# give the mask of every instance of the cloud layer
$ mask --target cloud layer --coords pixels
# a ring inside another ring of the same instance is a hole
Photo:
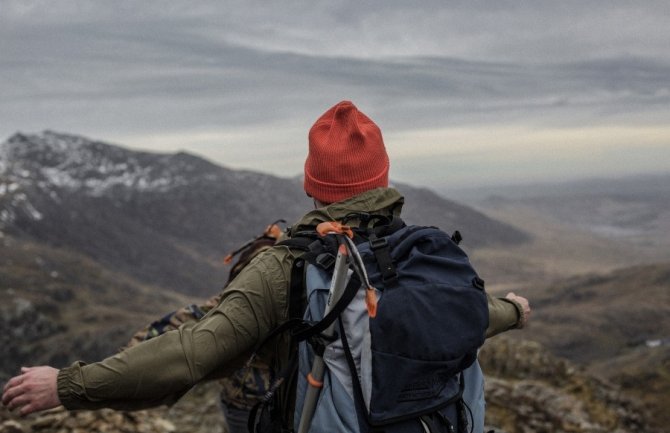
[[[144,2],[62,1],[56,11],[47,1],[0,1],[0,134],[5,137],[18,130],[29,132],[50,128],[155,150],[188,149],[227,165],[290,175],[300,172],[308,127],[325,109],[341,99],[351,99],[382,126],[396,174],[404,181],[423,183],[437,182],[423,167],[447,167],[449,174],[439,184],[482,182],[482,178],[450,166],[462,154],[480,162],[490,182],[512,180],[524,166],[528,176],[572,177],[588,175],[589,164],[604,174],[622,171],[620,155],[637,155],[628,171],[663,170],[657,158],[669,156],[670,138],[666,125],[670,112],[670,54],[668,50],[670,7],[664,0],[636,5],[624,1],[603,3],[594,1],[530,2],[426,2],[408,7],[405,2],[383,2],[372,8],[366,1],[316,5],[312,2]],[[593,154],[578,149],[600,149]]]

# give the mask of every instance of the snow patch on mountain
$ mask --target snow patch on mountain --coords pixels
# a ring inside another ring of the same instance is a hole
[[[58,133],[51,131],[45,131],[40,134],[16,134],[0,145],[0,196],[18,184],[23,186],[34,185],[45,191],[54,187],[72,190],[81,190],[88,195],[100,196],[117,187],[130,188],[140,191],[167,191],[173,188],[190,184],[189,178],[181,174],[185,171],[197,171],[183,160],[179,160],[173,155],[131,151],[117,146],[89,140],[83,137]]]
[[[11,183],[0,183],[0,197],[1,197],[7,194],[12,193],[19,189],[19,184],[14,182],[9,182]]]

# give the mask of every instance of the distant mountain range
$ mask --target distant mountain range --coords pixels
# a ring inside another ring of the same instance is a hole
[[[284,178],[248,171],[228,169],[187,153],[164,154],[141,152],[74,135],[46,131],[39,134],[16,134],[0,144],[0,233],[80,252],[109,269],[121,272],[146,283],[200,296],[209,294],[225,280],[225,272],[220,261],[225,254],[261,231],[271,222],[281,218],[291,223],[311,207],[298,178]],[[396,185],[406,197],[405,221],[438,226],[449,231],[458,229],[464,234],[466,248],[526,241],[527,235],[509,225],[496,221],[473,209],[448,200],[426,189]]]

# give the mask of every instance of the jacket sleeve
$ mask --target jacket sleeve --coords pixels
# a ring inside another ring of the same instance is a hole
[[[513,329],[518,327],[520,317],[523,312],[521,306],[515,302],[509,299],[492,297],[487,292],[489,315],[489,325],[486,332],[486,339],[508,330]]]
[[[176,329],[184,323],[199,320],[204,314],[217,306],[221,302],[222,293],[218,293],[210,298],[200,305],[195,305],[185,306],[165,315],[159,319],[147,325],[140,330],[136,331],[124,348],[131,347],[171,330]]]
[[[230,374],[246,360],[254,346],[278,324],[285,309],[287,277],[278,258],[269,255],[265,260],[255,260],[231,284],[223,295],[221,302],[199,321],[186,323],[178,328],[125,350],[100,362],[89,364],[78,362],[60,371],[57,380],[59,398],[66,409],[93,409],[103,407],[111,407],[117,409],[137,409],[173,403],[199,381]]]

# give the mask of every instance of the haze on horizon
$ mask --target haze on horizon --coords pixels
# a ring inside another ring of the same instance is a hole
[[[411,6],[396,0],[373,5],[354,1],[332,3],[237,1],[144,2],[60,1],[57,8],[45,0],[0,0],[0,142],[16,132],[33,133],[49,129],[156,152],[189,151],[231,168],[243,168],[285,176],[301,173],[310,125],[324,111],[339,100],[350,99],[381,126],[392,163],[391,177],[397,181],[440,188],[478,186],[670,172],[670,26],[670,4],[666,1],[631,2],[616,0],[605,4],[593,0],[556,2],[443,2],[435,0]]]

